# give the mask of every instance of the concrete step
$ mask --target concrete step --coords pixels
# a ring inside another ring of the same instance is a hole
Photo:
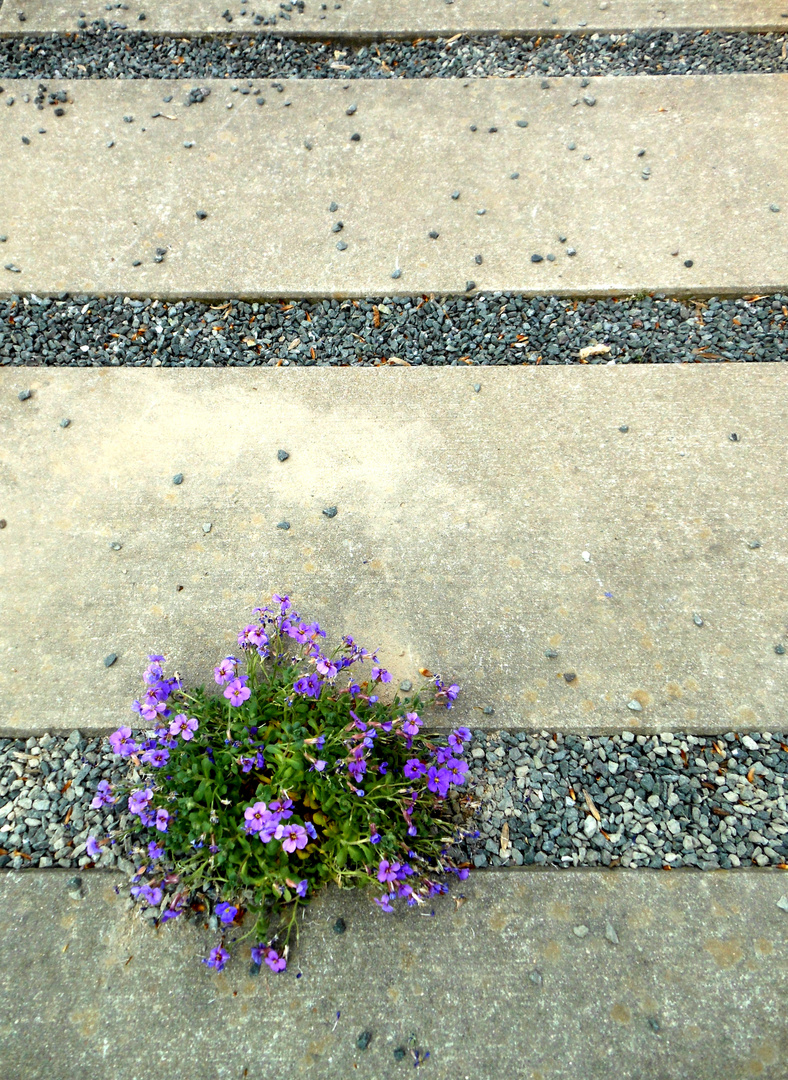
[[[475,726],[610,732],[627,726],[646,731],[783,730],[787,658],[774,652],[787,632],[788,481],[782,469],[788,384],[786,365],[371,369],[1,369],[0,374],[0,548],[0,651],[0,731],[108,731],[129,718],[147,652],[164,652],[192,686],[211,677],[214,664],[263,597],[285,590],[337,640],[347,632],[380,651],[398,683],[425,665],[457,680],[465,690],[450,719]]]
[[[151,1061],[171,1080],[281,1076],[369,1078],[413,1072],[414,1056],[398,1062],[392,1054],[400,1045],[430,1052],[423,1072],[437,1080],[498,1080],[502,1077],[601,1080],[690,1077],[694,1080],[781,1080],[788,1051],[788,950],[785,912],[776,905],[786,892],[786,877],[771,872],[486,872],[474,874],[427,912],[407,909],[390,917],[375,911],[367,894],[331,889],[311,904],[288,972],[249,977],[249,945],[229,946],[233,959],[219,976],[198,962],[217,941],[207,931],[175,922],[156,933],[126,912],[113,887],[124,879],[114,874],[82,874],[85,899],[73,901],[66,890],[70,872],[33,871],[1,875],[0,978],[4,1080],[75,1080],[89,1075],[136,1080]],[[367,1051],[357,1050],[357,1038],[366,1030],[372,1035]],[[340,915],[348,927],[342,936],[331,931]],[[605,937],[608,923],[619,943]]]
[[[208,100],[184,109],[189,84],[136,80],[52,82],[48,89],[68,93],[63,116],[35,109],[38,82],[15,82],[13,107],[0,109],[0,153],[16,183],[0,188],[3,265],[22,270],[0,269],[0,294],[61,292],[203,298],[406,294],[463,292],[471,280],[479,289],[570,295],[624,295],[646,289],[675,294],[768,293],[788,287],[788,160],[782,152],[782,117],[788,113],[788,80],[778,74],[651,78],[559,79],[543,90],[537,80],[288,81],[282,94],[261,83],[265,104],[232,91],[226,80],[207,80]]]
[[[302,12],[295,8],[283,14],[281,4],[272,0],[253,0],[239,5],[238,0],[166,0],[152,4],[144,0],[130,0],[125,10],[108,10],[102,0],[84,0],[79,5],[58,0],[27,0],[15,4],[8,0],[0,9],[0,36],[76,31],[82,23],[103,19],[107,25],[151,33],[186,35],[265,32],[274,17],[276,32],[281,35],[361,38],[432,36],[465,33],[545,34],[570,31],[586,33],[649,29],[685,30],[689,29],[785,31],[788,19],[783,0],[553,0],[546,6],[542,0],[498,0],[494,5],[484,0],[399,0],[395,5],[382,0],[331,0],[324,5],[308,0]]]

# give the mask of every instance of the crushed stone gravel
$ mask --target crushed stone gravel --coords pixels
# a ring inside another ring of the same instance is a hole
[[[270,33],[232,37],[180,38],[127,33],[97,26],[72,33],[0,39],[0,78],[187,78],[224,77],[349,78],[508,77],[583,75],[770,73],[788,72],[784,34],[648,31],[619,34],[558,34],[553,37],[469,37],[382,41],[353,46],[343,42],[295,40]]]
[[[511,865],[632,867],[717,869],[744,866],[784,866],[788,860],[788,806],[784,792],[788,773],[788,743],[782,733],[760,732],[697,736],[675,733],[600,736],[476,730],[468,748],[469,772],[465,786],[448,800],[461,841],[449,851],[477,867]],[[104,849],[96,860],[85,852],[89,835],[101,839],[130,823],[124,800],[94,811],[90,805],[101,779],[115,785],[129,780],[129,763],[113,755],[106,738],[86,738],[76,729],[67,737],[44,734],[26,739],[0,739],[0,867],[15,869],[56,866],[66,868],[117,867],[131,874],[141,857],[133,836]]]
[[[394,357],[411,365],[469,365],[726,362],[781,361],[788,359],[788,296],[780,294],[749,299],[676,300],[657,294],[631,298],[576,301],[558,297],[526,297],[496,292],[449,298],[423,297],[250,303],[234,301],[219,305],[191,301],[165,302],[152,299],[14,296],[0,303],[0,365],[45,366],[203,366],[378,365]]]

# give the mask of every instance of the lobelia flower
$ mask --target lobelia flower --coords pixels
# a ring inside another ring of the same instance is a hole
[[[285,799],[272,801],[269,805],[269,810],[275,813],[279,813],[282,820],[286,820],[292,817],[292,810],[291,808],[294,804],[292,799],[286,798]]]
[[[101,856],[101,847],[93,836],[89,836],[86,845],[86,853],[92,860]]]
[[[327,762],[321,759],[317,759],[311,767],[309,771],[316,771],[321,772],[325,769]]]
[[[231,706],[238,707],[251,697],[251,690],[244,684],[240,678],[234,678],[227,686],[224,692],[225,698],[229,699]]]
[[[307,820],[304,826],[307,833],[312,840],[317,839],[317,833],[314,825],[312,821]]]
[[[128,811],[132,814],[139,815],[145,810],[153,796],[153,791],[149,788],[142,790],[135,790],[131,792],[128,802]]]
[[[154,841],[150,841],[147,846],[147,850],[149,858],[155,860],[160,858],[163,854],[165,849],[163,845],[161,845]]]
[[[220,946],[211,950],[208,958],[203,958],[202,962],[208,966],[214,969],[218,972],[222,971],[230,957],[228,952]]]
[[[144,899],[147,904],[154,907],[160,905],[163,897],[163,893],[161,888],[152,886],[149,884],[145,883],[140,885],[135,885],[131,887],[130,892],[135,897]]]
[[[372,844],[376,844],[380,842],[381,838],[377,830],[376,825],[372,824],[370,830],[370,841]]]
[[[381,775],[386,775],[388,767],[388,761],[382,761],[378,766],[378,770]]]
[[[348,771],[358,783],[362,777],[366,773],[367,769],[366,761],[362,758],[353,758],[348,764]]]
[[[288,853],[292,853],[297,849],[302,849],[307,846],[308,840],[308,836],[304,828],[296,824],[284,826],[280,823],[277,827],[275,834],[275,839],[281,840],[283,849]]]
[[[188,741],[192,739],[194,734],[198,727],[198,721],[194,718],[187,718],[185,714],[176,715],[169,728],[169,733],[173,736],[181,735],[184,741]]]
[[[447,769],[443,767],[439,769],[432,765],[427,772],[427,786],[430,791],[438,793],[441,798],[445,798],[451,783],[451,777]]]
[[[265,802],[256,802],[254,805],[245,809],[244,813],[246,832],[258,832],[262,829],[268,814]]]
[[[169,751],[164,748],[158,748],[154,750],[149,750],[140,757],[142,762],[149,764],[156,768],[160,768],[164,766],[169,759]]]
[[[375,903],[385,912],[391,913],[394,910],[389,901],[395,898],[395,894],[384,894],[380,897],[373,898]]]
[[[238,912],[238,908],[225,902],[221,902],[215,906],[215,912],[220,921],[226,925],[234,921]]]
[[[240,757],[239,760],[243,773],[249,773],[255,765],[255,759],[248,757]]]
[[[411,758],[406,761],[403,771],[406,779],[413,780],[417,779],[424,775],[427,771],[427,766],[417,758]]]
[[[293,687],[294,692],[303,695],[307,697],[318,698],[322,689],[322,685],[316,673],[313,673],[308,676],[303,676],[294,682]]]
[[[136,743],[132,738],[131,728],[122,725],[118,730],[109,736],[109,741],[114,753],[122,757],[127,757],[134,753],[138,748]]]
[[[335,663],[326,657],[320,656],[316,664],[316,669],[327,678],[331,679],[335,678],[338,672],[338,669]]]
[[[373,666],[371,670],[371,676],[374,681],[380,681],[384,683],[390,683],[392,679],[391,674],[384,669],[378,666]]]
[[[308,888],[308,880],[303,878],[296,887],[296,892],[300,897],[305,898]]]
[[[444,747],[439,747],[435,753],[435,759],[438,765],[442,765],[453,758],[453,750],[449,745]]]
[[[156,818],[153,810],[147,807],[138,813],[143,826],[148,827],[152,827],[155,823]]]
[[[101,780],[97,787],[96,793],[91,803],[91,808],[96,809],[115,803],[116,799],[112,794],[112,790],[110,784],[105,780]]]
[[[315,746],[317,751],[321,751],[325,743],[325,737],[321,735],[321,736],[317,737],[315,741]]]
[[[265,962],[273,972],[280,972],[286,969],[287,964],[284,957],[280,956],[276,950],[269,948],[265,957]]]
[[[156,829],[161,832],[167,832],[169,823],[171,819],[167,810],[163,808],[156,811],[155,819]]]

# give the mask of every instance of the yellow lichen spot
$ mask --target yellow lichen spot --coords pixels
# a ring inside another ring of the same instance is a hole
[[[581,702],[581,707],[584,713],[588,713],[594,710],[595,707],[594,702],[588,699],[583,699]]]
[[[525,702],[530,704],[534,704],[537,702],[538,698],[536,691],[525,691],[523,697]]]
[[[631,1021],[631,1012],[629,1008],[622,1003],[615,1003],[610,1011],[611,1018],[619,1023],[626,1024]]]
[[[555,961],[559,959],[562,953],[562,946],[557,940],[551,940],[546,944],[542,950],[542,954],[545,960]]]
[[[712,955],[720,968],[726,969],[734,966],[742,960],[743,952],[740,943],[734,938],[729,939],[711,938],[704,943],[704,949]]]
[[[760,938],[755,941],[755,950],[763,956],[767,956],[773,954],[773,943],[765,938]]]
[[[316,568],[314,563],[310,562],[304,563],[302,569],[304,573],[314,573]]]
[[[627,924],[630,929],[642,929],[650,927],[653,922],[653,911],[648,907],[642,907],[644,908],[632,910],[627,917]]]
[[[641,647],[648,650],[653,650],[654,646],[653,641],[649,635],[645,635],[641,638],[640,643]]]
[[[523,564],[522,559],[516,556],[510,556],[507,561],[509,567],[514,569],[517,568],[521,568]]]
[[[644,708],[650,704],[651,704],[652,699],[650,694],[644,690],[639,689],[634,691],[630,694],[631,698],[638,701]]]
[[[744,724],[758,724],[758,716],[750,707],[742,707],[737,710],[737,715],[740,721]]]
[[[695,721],[698,716],[698,710],[695,708],[690,708],[688,706],[685,710],[685,717],[687,721]]]
[[[537,678],[535,682],[536,687],[540,689],[545,689],[548,684],[546,679],[542,678]]]
[[[698,684],[694,678],[690,677],[685,679],[684,685],[686,690],[693,692],[695,692],[699,689]]]
[[[562,634],[553,634],[548,640],[550,646],[554,648],[558,647],[562,641]]]
[[[668,682],[666,686],[666,692],[669,698],[676,700],[683,698],[683,691],[680,685],[675,682]]]
[[[152,605],[149,613],[157,617],[162,617],[164,613],[162,607],[159,605]]]
[[[552,901],[548,907],[548,912],[549,916],[560,921],[565,922],[569,921],[571,914],[571,909],[568,904],[560,901]]]

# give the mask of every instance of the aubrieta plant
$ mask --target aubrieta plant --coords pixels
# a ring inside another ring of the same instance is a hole
[[[240,925],[246,910],[258,915],[252,930],[252,963],[284,971],[298,912],[320,888],[333,880],[339,887],[374,886],[379,894],[373,900],[383,912],[391,912],[396,898],[416,906],[449,889],[438,877],[451,873],[464,880],[469,872],[447,856],[447,795],[464,784],[468,768],[462,754],[472,735],[466,727],[455,728],[442,746],[424,730],[421,712],[427,704],[451,707],[460,689],[422,668],[426,689],[404,700],[382,703],[377,691],[392,680],[376,656],[347,636],[330,655],[322,649],[323,629],[303,621],[286,596],[273,596],[273,606],[254,609],[257,619],[238,634],[239,656],[226,656],[213,671],[218,692],[185,691],[178,676],[166,678],[161,655],[152,655],[144,675],[145,691],[132,705],[141,720],[155,726],[139,743],[126,725],[109,737],[113,751],[133,764],[141,781],[124,792],[101,780],[92,804],[98,808],[127,796],[128,813],[139,819],[131,833],[149,830],[142,862],[132,880],[131,893],[164,923],[189,910],[206,911],[210,896],[216,925],[224,936],[203,963],[220,972],[229,960],[225,935]],[[102,845],[91,836],[87,853],[97,858]],[[367,661],[372,667],[367,679],[357,673]]]

